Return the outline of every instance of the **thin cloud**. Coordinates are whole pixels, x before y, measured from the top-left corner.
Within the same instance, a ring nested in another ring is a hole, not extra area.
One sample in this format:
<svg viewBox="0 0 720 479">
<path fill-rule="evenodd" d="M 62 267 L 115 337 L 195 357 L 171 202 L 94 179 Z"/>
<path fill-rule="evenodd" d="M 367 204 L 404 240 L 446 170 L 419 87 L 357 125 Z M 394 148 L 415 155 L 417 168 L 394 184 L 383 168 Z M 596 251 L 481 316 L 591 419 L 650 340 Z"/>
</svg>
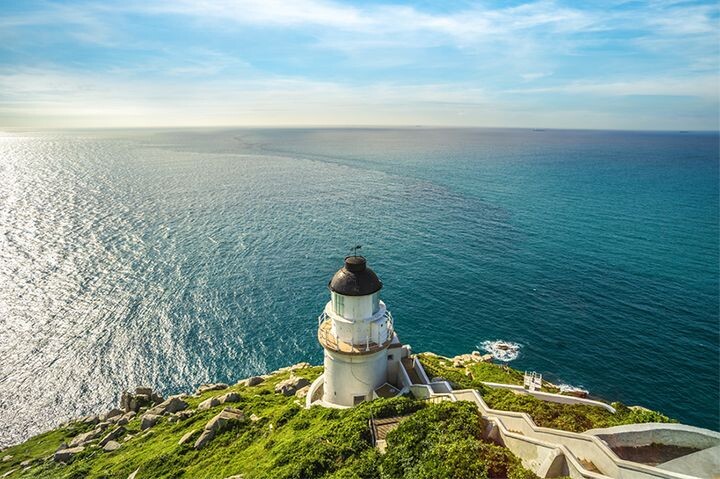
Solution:
<svg viewBox="0 0 720 479">
<path fill-rule="evenodd" d="M 350 123 L 351 115 L 378 123 L 527 124 L 530 119 L 548 121 L 550 127 L 584 114 L 594 126 L 636 121 L 665 127 L 675 120 L 679 129 L 717 128 L 718 35 L 717 24 L 720 8 L 716 3 L 697 5 L 674 1 L 593 4 L 536 1 L 510 6 L 500 2 L 450 5 L 442 11 L 393 3 L 350 3 L 328 0 L 209 0 L 202 2 L 184 0 L 36 3 L 29 0 L 25 7 L 0 16 L 0 79 L 0 122 L 10 125 L 19 118 L 41 122 L 45 110 L 55 123 L 64 117 L 96 124 L 184 122 L 206 124 L 296 122 L 305 124 L 333 122 Z M 656 97 L 658 116 L 671 107 L 679 113 L 672 119 L 653 117 L 651 104 L 628 120 L 628 108 L 611 111 L 612 105 L 593 102 L 604 97 Z M 594 115 L 587 110 L 590 103 L 598 110 Z M 72 57 L 76 49 L 89 55 Z M 692 125 L 680 123 L 694 117 Z"/>
</svg>

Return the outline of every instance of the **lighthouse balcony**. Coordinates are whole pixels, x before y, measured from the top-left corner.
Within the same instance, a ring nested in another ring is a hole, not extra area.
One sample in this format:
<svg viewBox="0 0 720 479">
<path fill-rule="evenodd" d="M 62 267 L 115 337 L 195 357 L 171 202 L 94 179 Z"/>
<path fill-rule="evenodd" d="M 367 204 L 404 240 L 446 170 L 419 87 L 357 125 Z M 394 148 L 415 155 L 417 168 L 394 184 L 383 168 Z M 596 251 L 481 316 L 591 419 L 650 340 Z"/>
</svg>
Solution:
<svg viewBox="0 0 720 479">
<path fill-rule="evenodd" d="M 324 348 L 341 353 L 356 354 L 372 354 L 388 347 L 392 341 L 394 336 L 393 318 L 390 312 L 385 310 L 380 320 L 369 324 L 365 331 L 349 331 L 338 333 L 337 329 L 333 324 L 333 319 L 324 311 L 318 318 L 318 340 Z"/>
</svg>

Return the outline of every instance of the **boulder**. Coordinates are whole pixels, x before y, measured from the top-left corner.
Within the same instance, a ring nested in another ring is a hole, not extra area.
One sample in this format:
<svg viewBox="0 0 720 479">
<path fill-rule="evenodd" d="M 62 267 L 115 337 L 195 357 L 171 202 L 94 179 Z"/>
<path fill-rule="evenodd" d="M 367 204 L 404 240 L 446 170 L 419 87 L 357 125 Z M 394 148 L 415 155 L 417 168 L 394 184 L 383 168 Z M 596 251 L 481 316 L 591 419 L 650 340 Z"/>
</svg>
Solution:
<svg viewBox="0 0 720 479">
<path fill-rule="evenodd" d="M 304 378 L 291 376 L 289 379 L 279 382 L 275 387 L 275 392 L 280 393 L 286 396 L 290 396 L 294 394 L 297 390 L 306 386 L 310 385 L 310 381 Z"/>
<path fill-rule="evenodd" d="M 139 468 L 136 469 L 136 470 L 129 475 L 127 479 L 136 479 L 136 477 L 139 471 Z"/>
<path fill-rule="evenodd" d="M 74 437 L 70 442 L 68 446 L 69 449 L 76 448 L 79 446 L 82 446 L 98 438 L 102 434 L 102 430 L 97 428 L 92 430 L 85 433 L 82 433 Z"/>
<path fill-rule="evenodd" d="M 136 417 L 137 415 L 138 414 L 134 411 L 129 411 L 122 416 L 123 419 L 128 419 L 126 420 L 130 421 Z"/>
<path fill-rule="evenodd" d="M 91 415 L 90 416 L 86 416 L 80 420 L 84 423 L 87 424 L 97 424 L 99 421 L 99 417 L 96 415 Z"/>
<path fill-rule="evenodd" d="M 240 384 L 246 387 L 252 387 L 260 384 L 266 380 L 262 377 L 258 376 L 254 376 L 244 380 L 239 383 Z"/>
<path fill-rule="evenodd" d="M 179 397 L 181 396 L 172 396 L 163 402 L 151 408 L 146 412 L 150 414 L 163 415 L 169 413 L 173 413 L 184 410 L 188 407 L 188 404 Z"/>
<path fill-rule="evenodd" d="M 116 450 L 120 448 L 121 444 L 116 441 L 112 440 L 103 446 L 103 450 L 106 452 L 111 452 Z"/>
<path fill-rule="evenodd" d="M 75 455 L 85 450 L 85 446 L 79 446 L 77 447 L 73 447 L 57 451 L 54 455 L 54 460 L 57 462 L 67 463 L 71 461 Z"/>
<path fill-rule="evenodd" d="M 216 435 L 229 429 L 240 422 L 245 420 L 244 414 L 240 411 L 236 409 L 227 407 L 217 415 L 210 420 L 206 425 L 200 436 L 194 444 L 194 448 L 199 450 L 205 447 Z"/>
<path fill-rule="evenodd" d="M 101 439 L 98 445 L 101 447 L 103 447 L 108 443 L 122 436 L 127 430 L 121 426 L 114 429 Z"/>
<path fill-rule="evenodd" d="M 185 410 L 174 414 L 175 418 L 176 416 L 178 420 L 185 420 L 193 416 L 195 412 L 195 410 Z"/>
<path fill-rule="evenodd" d="M 218 397 L 218 399 L 222 405 L 223 404 L 230 402 L 236 402 L 240 401 L 240 395 L 236 392 L 230 392 Z"/>
<path fill-rule="evenodd" d="M 299 389 L 295 392 L 295 396 L 302 399 L 306 397 L 309 391 L 310 387 L 309 385 L 303 387 Z"/>
<path fill-rule="evenodd" d="M 25 468 L 31 465 L 34 461 L 35 460 L 31 458 L 21 462 L 20 465 L 21 467 Z"/>
<path fill-rule="evenodd" d="M 194 413 L 193 409 L 190 411 L 182 411 L 178 413 L 168 415 L 168 422 L 172 423 L 176 423 L 180 421 L 185 420 L 192 416 Z"/>
<path fill-rule="evenodd" d="M 223 383 L 216 383 L 212 384 L 204 384 L 200 386 L 196 392 L 196 394 L 203 394 L 210 391 L 227 389 L 230 385 Z"/>
<path fill-rule="evenodd" d="M 119 409 L 115 408 L 102 415 L 98 416 L 101 421 L 106 421 L 117 416 L 121 416 L 124 412 Z"/>
<path fill-rule="evenodd" d="M 182 438 L 178 441 L 178 445 L 180 445 L 184 444 L 188 442 L 196 435 L 201 431 L 199 429 L 195 429 L 190 431 L 181 437 Z"/>
<path fill-rule="evenodd" d="M 135 395 L 144 395 L 151 396 L 153 392 L 152 389 L 153 388 L 140 386 L 141 387 L 136 387 L 135 391 Z"/>
<path fill-rule="evenodd" d="M 155 414 L 153 414 L 147 413 L 143 415 L 141 422 L 141 430 L 145 430 L 149 428 L 154 426 L 160 418 L 160 416 Z"/>
<path fill-rule="evenodd" d="M 217 406 L 221 404 L 221 403 L 218 397 L 212 397 L 203 401 L 198 405 L 197 409 L 200 410 L 206 410 Z"/>
<path fill-rule="evenodd" d="M 138 412 L 142 408 L 146 408 L 163 402 L 162 396 L 153 392 L 151 388 L 147 387 L 136 387 L 134 394 L 128 391 L 124 391 L 121 396 L 120 405 L 120 409 L 126 412 L 133 411 Z"/>
<path fill-rule="evenodd" d="M 4 478 L 10 476 L 15 473 L 15 472 L 19 470 L 18 468 L 13 468 L 15 469 L 11 469 L 6 472 L 1 476 L 0 477 Z"/>
<path fill-rule="evenodd" d="M 6 462 L 10 461 L 13 457 L 12 455 L 6 455 L 2 458 L 2 462 Z"/>
<path fill-rule="evenodd" d="M 255 414 L 254 413 L 250 416 L 250 420 L 253 422 L 256 422 L 260 420 L 261 418 Z"/>
</svg>

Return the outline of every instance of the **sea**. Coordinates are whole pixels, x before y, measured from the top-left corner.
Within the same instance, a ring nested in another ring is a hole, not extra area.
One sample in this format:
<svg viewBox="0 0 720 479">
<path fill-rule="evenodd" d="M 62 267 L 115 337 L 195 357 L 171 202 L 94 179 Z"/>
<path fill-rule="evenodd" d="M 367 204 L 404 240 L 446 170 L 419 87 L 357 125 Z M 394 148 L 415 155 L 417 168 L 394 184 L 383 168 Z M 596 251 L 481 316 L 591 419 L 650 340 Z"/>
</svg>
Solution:
<svg viewBox="0 0 720 479">
<path fill-rule="evenodd" d="M 317 318 L 329 296 L 327 283 L 355 245 L 383 281 L 382 297 L 393 314 L 400 339 L 415 351 L 451 355 L 492 349 L 494 340 L 518 344 L 517 354 L 505 358 L 513 368 L 541 373 L 546 380 L 587 389 L 595 397 L 656 409 L 687 424 L 719 430 L 719 133 L 419 128 L 232 129 L 13 131 L 0 132 L 0 446 L 11 445 L 75 417 L 112 409 L 123 390 L 146 384 L 166 395 L 191 391 L 202 383 L 234 381 L 301 361 L 322 364 L 322 350 L 316 338 Z"/>
</svg>

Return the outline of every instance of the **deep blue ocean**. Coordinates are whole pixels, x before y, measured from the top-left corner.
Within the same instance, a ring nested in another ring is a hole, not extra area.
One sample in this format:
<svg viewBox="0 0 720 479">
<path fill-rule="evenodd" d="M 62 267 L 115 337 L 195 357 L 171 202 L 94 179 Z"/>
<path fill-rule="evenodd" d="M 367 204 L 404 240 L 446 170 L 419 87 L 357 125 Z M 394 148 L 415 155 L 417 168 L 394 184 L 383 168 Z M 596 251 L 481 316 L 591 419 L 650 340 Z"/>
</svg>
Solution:
<svg viewBox="0 0 720 479">
<path fill-rule="evenodd" d="M 316 340 L 317 317 L 328 298 L 327 283 L 351 247 L 357 244 L 385 285 L 382 295 L 394 315 L 398 336 L 416 350 L 452 355 L 481 349 L 484 341 L 501 339 L 522 345 L 513 367 L 541 372 L 552 381 L 586 387 L 594 396 L 657 409 L 688 424 L 719 429 L 719 377 L 718 134 L 498 129 L 277 129 L 32 132 L 0 134 L 0 425 L 0 445 L 17 442 L 67 419 L 114 406 L 124 388 L 149 384 L 166 394 L 188 391 L 206 381 L 232 381 L 300 361 L 321 364 L 322 351 Z"/>
</svg>

